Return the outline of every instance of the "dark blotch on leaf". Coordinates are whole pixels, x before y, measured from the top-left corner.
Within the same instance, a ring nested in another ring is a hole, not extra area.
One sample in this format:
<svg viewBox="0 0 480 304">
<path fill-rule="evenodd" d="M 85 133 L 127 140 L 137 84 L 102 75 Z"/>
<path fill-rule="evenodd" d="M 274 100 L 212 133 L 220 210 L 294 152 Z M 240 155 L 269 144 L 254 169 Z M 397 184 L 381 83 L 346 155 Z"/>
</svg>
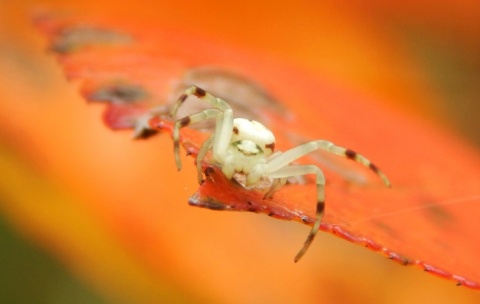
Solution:
<svg viewBox="0 0 480 304">
<path fill-rule="evenodd" d="M 210 198 L 206 199 L 202 198 L 204 199 L 199 200 L 193 197 L 189 200 L 189 205 L 205 208 L 213 210 L 225 210 L 229 208 L 224 204 L 220 202 Z"/>
<path fill-rule="evenodd" d="M 258 83 L 249 77 L 223 67 L 219 68 L 208 65 L 194 67 L 186 70 L 176 89 L 177 94 L 173 96 L 179 96 L 193 84 L 202 88 L 192 93 L 201 99 L 207 91 L 214 96 L 226 100 L 232 108 L 236 117 L 240 117 L 257 120 L 268 126 L 271 122 L 271 114 L 275 114 L 283 117 L 288 117 L 289 113 L 286 108 Z M 192 103 L 183 107 L 184 113 L 190 113 L 198 110 L 196 103 Z M 211 123 L 206 123 L 201 127 L 197 124 L 192 126 L 193 128 L 208 128 L 213 130 L 215 124 Z"/>
<path fill-rule="evenodd" d="M 136 139 L 147 139 L 157 134 L 158 134 L 158 130 L 150 129 L 142 129 L 140 133 L 136 136 Z"/>
<path fill-rule="evenodd" d="M 448 223 L 453 223 L 454 219 L 453 215 L 444 208 L 440 206 L 431 205 L 424 209 L 427 215 L 427 217 L 430 219 L 436 224 L 441 227 L 449 229 Z"/>
<path fill-rule="evenodd" d="M 137 102 L 145 99 L 148 95 L 146 91 L 141 86 L 130 84 L 114 84 L 112 85 L 108 85 L 98 89 L 92 93 L 87 96 L 88 100 L 98 102 L 123 103 L 128 104 Z"/>
<path fill-rule="evenodd" d="M 383 221 L 374 221 L 375 226 L 379 229 L 384 231 L 386 233 L 391 237 L 396 238 L 398 238 L 398 233 L 387 223 Z"/>
<path fill-rule="evenodd" d="M 51 49 L 55 52 L 64 54 L 72 52 L 86 46 L 103 45 L 124 45 L 129 44 L 134 40 L 131 36 L 125 33 L 109 29 L 99 28 L 92 26 L 81 26 L 79 27 L 65 28 L 61 30 L 54 41 L 52 42 Z"/>
</svg>

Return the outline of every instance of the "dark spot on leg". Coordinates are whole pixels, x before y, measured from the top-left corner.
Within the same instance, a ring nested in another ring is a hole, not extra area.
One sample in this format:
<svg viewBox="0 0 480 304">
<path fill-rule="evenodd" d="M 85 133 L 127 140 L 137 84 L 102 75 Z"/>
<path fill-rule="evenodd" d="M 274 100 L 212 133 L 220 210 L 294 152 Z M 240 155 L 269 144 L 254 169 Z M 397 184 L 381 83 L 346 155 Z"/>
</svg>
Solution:
<svg viewBox="0 0 480 304">
<path fill-rule="evenodd" d="M 346 157 L 350 159 L 355 159 L 357 155 L 358 154 L 354 151 L 349 149 L 348 148 L 345 152 Z"/>
<path fill-rule="evenodd" d="M 239 133 L 239 131 L 237 127 L 235 126 L 234 126 L 232 131 L 233 131 L 234 134 L 238 135 Z"/>
<path fill-rule="evenodd" d="M 188 125 L 189 125 L 191 120 L 189 116 L 185 116 L 187 117 L 182 118 L 180 121 L 181 126 L 184 127 Z"/>
<path fill-rule="evenodd" d="M 206 91 L 198 87 L 195 87 L 195 90 L 193 94 L 199 98 L 201 98 L 205 96 L 206 95 Z"/>
<path fill-rule="evenodd" d="M 370 168 L 370 169 L 374 171 L 376 173 L 380 172 L 379 171 L 378 167 L 372 163 L 371 162 L 369 166 Z"/>
<path fill-rule="evenodd" d="M 187 99 L 188 95 L 187 94 L 183 94 L 179 97 L 179 101 L 182 103 Z"/>
<path fill-rule="evenodd" d="M 268 215 L 269 216 L 273 216 L 275 214 L 273 212 L 269 212 Z"/>
<path fill-rule="evenodd" d="M 316 209 L 317 214 L 323 214 L 325 207 L 325 203 L 323 201 L 319 201 L 318 203 L 317 201 L 317 211 Z"/>
<path fill-rule="evenodd" d="M 250 207 L 252 204 L 252 202 L 248 201 L 247 202 L 247 203 Z"/>
</svg>

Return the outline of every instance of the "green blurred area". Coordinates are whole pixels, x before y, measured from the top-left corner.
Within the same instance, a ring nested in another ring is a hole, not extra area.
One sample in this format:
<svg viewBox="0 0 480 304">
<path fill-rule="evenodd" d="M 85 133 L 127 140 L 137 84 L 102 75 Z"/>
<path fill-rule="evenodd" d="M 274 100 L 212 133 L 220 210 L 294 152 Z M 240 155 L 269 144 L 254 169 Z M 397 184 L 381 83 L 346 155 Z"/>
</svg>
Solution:
<svg viewBox="0 0 480 304">
<path fill-rule="evenodd" d="M 105 303 L 106 301 L 87 287 L 73 275 L 55 258 L 39 249 L 29 241 L 21 238 L 20 234 L 12 229 L 7 221 L 0 216 L 0 303 Z"/>
<path fill-rule="evenodd" d="M 468 46 L 456 42 L 454 37 L 449 37 L 444 33 L 439 33 L 423 28 L 416 27 L 405 30 L 405 43 L 416 58 L 426 73 L 429 84 L 441 94 L 438 98 L 441 103 L 437 105 L 446 113 L 445 120 L 469 141 L 480 147 L 480 130 L 478 120 L 480 112 L 480 48 Z"/>
</svg>

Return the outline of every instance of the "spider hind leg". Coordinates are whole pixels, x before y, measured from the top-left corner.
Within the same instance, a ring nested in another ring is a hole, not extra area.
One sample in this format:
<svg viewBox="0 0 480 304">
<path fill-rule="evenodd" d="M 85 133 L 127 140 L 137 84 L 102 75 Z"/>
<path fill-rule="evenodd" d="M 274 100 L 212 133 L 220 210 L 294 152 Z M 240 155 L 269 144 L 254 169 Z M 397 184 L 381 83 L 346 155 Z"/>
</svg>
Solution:
<svg viewBox="0 0 480 304">
<path fill-rule="evenodd" d="M 302 248 L 296 255 L 294 259 L 297 263 L 306 252 L 312 243 L 320 227 L 321 222 L 323 217 L 325 206 L 325 178 L 323 172 L 317 166 L 313 165 L 288 165 L 268 174 L 269 177 L 285 179 L 285 178 L 299 175 L 314 174 L 316 175 L 317 198 L 316 213 L 316 220 Z"/>
</svg>

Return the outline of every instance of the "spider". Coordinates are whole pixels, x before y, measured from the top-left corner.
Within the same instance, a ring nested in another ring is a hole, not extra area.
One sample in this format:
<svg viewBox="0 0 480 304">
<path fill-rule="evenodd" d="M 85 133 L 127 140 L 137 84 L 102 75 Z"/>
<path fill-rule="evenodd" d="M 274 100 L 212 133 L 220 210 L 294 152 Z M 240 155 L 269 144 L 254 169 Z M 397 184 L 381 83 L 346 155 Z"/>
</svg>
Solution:
<svg viewBox="0 0 480 304">
<path fill-rule="evenodd" d="M 372 170 L 380 177 L 387 187 L 391 187 L 387 177 L 368 159 L 352 150 L 337 146 L 331 142 L 324 140 L 316 140 L 305 143 L 284 152 L 274 152 L 275 140 L 274 134 L 259 122 L 242 118 L 234 118 L 233 111 L 227 102 L 210 94 L 197 86 L 190 86 L 178 99 L 171 109 L 170 116 L 174 118 L 179 108 L 189 96 L 193 95 L 209 104 L 213 107 L 175 121 L 173 135 L 175 160 L 177 168 L 181 171 L 181 162 L 179 152 L 180 128 L 209 119 L 216 118 L 216 124 L 214 132 L 202 145 L 197 155 L 196 162 L 199 183 L 203 183 L 202 162 L 207 153 L 211 150 L 213 154 L 213 161 L 220 166 L 223 173 L 228 179 L 233 179 L 235 174 L 241 174 L 245 176 L 245 186 L 256 186 L 262 179 L 269 178 L 273 180 L 265 198 L 269 198 L 286 183 L 287 178 L 307 174 L 315 174 L 316 178 L 317 199 L 316 206 L 316 220 L 302 248 L 296 255 L 294 259 L 296 263 L 305 253 L 313 241 L 320 227 L 325 207 L 325 178 L 321 169 L 314 165 L 296 165 L 290 163 L 316 150 L 321 149 L 340 156 L 359 162 Z"/>
</svg>

